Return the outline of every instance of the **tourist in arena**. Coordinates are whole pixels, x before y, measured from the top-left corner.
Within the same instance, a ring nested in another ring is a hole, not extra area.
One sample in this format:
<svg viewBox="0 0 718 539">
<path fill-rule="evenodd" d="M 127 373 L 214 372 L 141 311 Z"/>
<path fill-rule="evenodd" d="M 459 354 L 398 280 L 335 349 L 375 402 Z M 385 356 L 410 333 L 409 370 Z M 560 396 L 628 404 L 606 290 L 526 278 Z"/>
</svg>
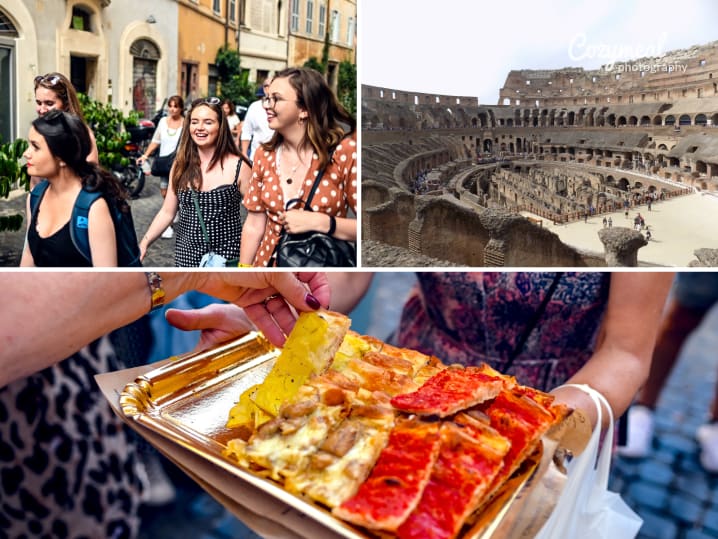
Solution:
<svg viewBox="0 0 718 539">
<path fill-rule="evenodd" d="M 240 263 L 262 267 L 274 265 L 273 255 L 282 231 L 292 234 L 314 231 L 326 233 L 340 240 L 355 241 L 357 236 L 357 221 L 348 216 L 350 211 L 356 214 L 357 192 L 356 162 L 357 156 L 355 121 L 339 103 L 321 74 L 309 68 L 290 68 L 276 74 L 262 102 L 268 118 L 269 125 L 275 132 L 271 140 L 257 149 L 249 189 L 244 203 L 249 213 L 243 230 Z M 321 182 L 311 201 L 312 211 L 305 211 L 303 207 L 317 174 L 323 170 L 324 174 Z"/>
</svg>

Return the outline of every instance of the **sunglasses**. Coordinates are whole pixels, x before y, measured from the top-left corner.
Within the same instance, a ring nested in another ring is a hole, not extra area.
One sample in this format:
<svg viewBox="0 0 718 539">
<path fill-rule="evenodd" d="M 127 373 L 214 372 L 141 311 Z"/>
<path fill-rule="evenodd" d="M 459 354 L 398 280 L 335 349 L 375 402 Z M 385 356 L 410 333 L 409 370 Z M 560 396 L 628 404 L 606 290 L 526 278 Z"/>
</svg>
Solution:
<svg viewBox="0 0 718 539">
<path fill-rule="evenodd" d="M 206 104 L 215 106 L 220 104 L 221 102 L 220 98 L 216 97 L 210 97 L 206 98 L 202 98 L 194 100 L 191 105 L 193 108 L 202 104 Z"/>
<path fill-rule="evenodd" d="M 61 81 L 60 77 L 56 75 L 37 75 L 34 80 L 34 84 L 36 88 L 41 84 L 47 84 L 51 86 L 57 86 Z"/>
</svg>

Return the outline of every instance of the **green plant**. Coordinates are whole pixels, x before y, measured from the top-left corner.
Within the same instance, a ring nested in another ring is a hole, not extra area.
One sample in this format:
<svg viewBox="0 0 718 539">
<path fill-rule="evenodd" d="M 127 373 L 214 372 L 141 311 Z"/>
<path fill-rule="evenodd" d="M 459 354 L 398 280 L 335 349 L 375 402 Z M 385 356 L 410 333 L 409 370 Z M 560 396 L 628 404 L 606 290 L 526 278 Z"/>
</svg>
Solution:
<svg viewBox="0 0 718 539">
<path fill-rule="evenodd" d="M 137 124 L 137 113 L 131 113 L 126 116 L 119 110 L 108 104 L 101 103 L 90 98 L 81 92 L 78 96 L 84 118 L 93 131 L 97 145 L 100 165 L 108 169 L 117 164 L 125 167 L 130 160 L 121 153 L 125 144 L 130 140 L 130 135 L 124 128 Z"/>
<path fill-rule="evenodd" d="M 316 57 L 313 56 L 304 62 L 303 67 L 310 68 L 315 70 L 321 73 L 324 73 L 322 69 L 322 65 L 320 62 Z"/>
<path fill-rule="evenodd" d="M 254 99 L 256 89 L 256 85 L 249 82 L 249 71 L 240 69 L 240 58 L 238 52 L 225 46 L 218 50 L 215 60 L 215 64 L 217 68 L 221 84 L 220 89 L 220 97 L 230 99 L 234 103 L 239 105 L 248 106 Z"/>
<path fill-rule="evenodd" d="M 29 177 L 26 164 L 21 162 L 22 155 L 28 147 L 28 142 L 23 139 L 19 138 L 12 142 L 0 144 L 0 198 L 8 198 L 11 190 L 16 182 L 27 191 L 29 188 Z M 22 214 L 14 214 L 12 215 L 0 215 L 0 231 L 15 231 L 21 228 L 23 220 Z"/>
<path fill-rule="evenodd" d="M 344 61 L 339 64 L 339 69 L 337 89 L 337 97 L 345 108 L 354 116 L 356 115 L 356 102 L 357 78 L 356 65 L 348 61 Z"/>
</svg>

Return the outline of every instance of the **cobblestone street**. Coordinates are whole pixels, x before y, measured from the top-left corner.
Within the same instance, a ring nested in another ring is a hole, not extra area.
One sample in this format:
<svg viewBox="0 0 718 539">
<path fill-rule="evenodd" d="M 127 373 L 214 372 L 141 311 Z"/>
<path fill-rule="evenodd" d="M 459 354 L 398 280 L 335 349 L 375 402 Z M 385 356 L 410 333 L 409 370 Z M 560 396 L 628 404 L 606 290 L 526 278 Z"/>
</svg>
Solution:
<svg viewBox="0 0 718 539">
<path fill-rule="evenodd" d="M 139 197 L 131 202 L 132 213 L 138 240 L 143 236 L 149 225 L 162 203 L 162 198 L 159 191 L 159 179 L 152 176 L 147 176 L 145 185 Z M 26 223 L 24 219 L 22 229 L 16 232 L 0 232 L 0 267 L 19 267 L 24 241 Z M 174 267 L 174 239 L 165 239 L 159 238 L 149 249 L 143 265 L 147 267 Z M 0 212 L 17 213 L 24 213 L 25 209 L 26 194 L 20 191 L 12 192 L 9 199 L 0 199 Z"/>
</svg>

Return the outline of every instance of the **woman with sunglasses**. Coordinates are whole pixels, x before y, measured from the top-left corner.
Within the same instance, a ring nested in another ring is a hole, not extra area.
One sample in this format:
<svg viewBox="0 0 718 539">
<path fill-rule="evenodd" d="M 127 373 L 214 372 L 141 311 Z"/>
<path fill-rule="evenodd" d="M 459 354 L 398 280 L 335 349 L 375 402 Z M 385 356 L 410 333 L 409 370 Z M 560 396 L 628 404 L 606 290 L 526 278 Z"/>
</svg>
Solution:
<svg viewBox="0 0 718 539">
<path fill-rule="evenodd" d="M 52 110 L 59 110 L 71 113 L 77 116 L 84 122 L 84 119 L 75 88 L 71 82 L 62 74 L 56 72 L 52 72 L 45 75 L 40 75 L 34 78 L 34 82 L 36 111 L 39 117 Z M 98 151 L 94 134 L 88 126 L 88 130 L 91 141 L 91 149 L 86 160 L 93 163 L 99 164 L 99 158 Z"/>
<path fill-rule="evenodd" d="M 27 204 L 27 239 L 21 260 L 21 266 L 58 267 L 118 266 L 118 258 L 115 231 L 109 203 L 113 203 L 123 211 L 130 212 L 124 191 L 115 177 L 94 163 L 87 161 L 92 147 L 89 131 L 79 116 L 59 110 L 53 110 L 33 120 L 28 136 L 29 146 L 23 156 L 26 160 L 29 175 L 46 179 L 48 186 L 43 190 L 35 211 L 31 211 L 30 195 Z M 99 191 L 104 195 L 90 205 L 87 225 L 91 258 L 90 263 L 73 242 L 71 235 L 71 216 L 79 195 L 83 189 L 90 191 Z"/>
<path fill-rule="evenodd" d="M 262 102 L 267 115 L 269 127 L 275 131 L 272 139 L 257 149 L 249 189 L 245 198 L 248 215 L 243 229 L 240 263 L 257 266 L 274 265 L 273 254 L 282 231 L 293 234 L 314 231 L 328 233 L 337 239 L 355 241 L 357 236 L 357 219 L 348 217 L 349 209 L 356 215 L 357 192 L 355 120 L 340 104 L 320 73 L 308 68 L 289 68 L 276 74 Z M 305 211 L 302 204 L 286 208 L 287 202 L 297 198 L 305 203 L 317 175 L 322 170 L 323 177 L 311 201 L 312 211 Z M 347 124 L 348 130 L 340 123 Z"/>
<path fill-rule="evenodd" d="M 194 101 L 185 119 L 175 160 L 170 173 L 169 189 L 162 205 L 140 242 L 141 259 L 145 256 L 148 248 L 172 222 L 175 215 L 179 210 L 179 218 L 175 228 L 175 267 L 198 267 L 204 256 L 211 252 L 227 259 L 238 259 L 242 227 L 240 214 L 241 196 L 240 166 L 243 160 L 249 162 L 236 147 L 218 98 L 213 97 Z M 247 177 L 251 170 L 246 166 L 241 169 Z"/>
</svg>

